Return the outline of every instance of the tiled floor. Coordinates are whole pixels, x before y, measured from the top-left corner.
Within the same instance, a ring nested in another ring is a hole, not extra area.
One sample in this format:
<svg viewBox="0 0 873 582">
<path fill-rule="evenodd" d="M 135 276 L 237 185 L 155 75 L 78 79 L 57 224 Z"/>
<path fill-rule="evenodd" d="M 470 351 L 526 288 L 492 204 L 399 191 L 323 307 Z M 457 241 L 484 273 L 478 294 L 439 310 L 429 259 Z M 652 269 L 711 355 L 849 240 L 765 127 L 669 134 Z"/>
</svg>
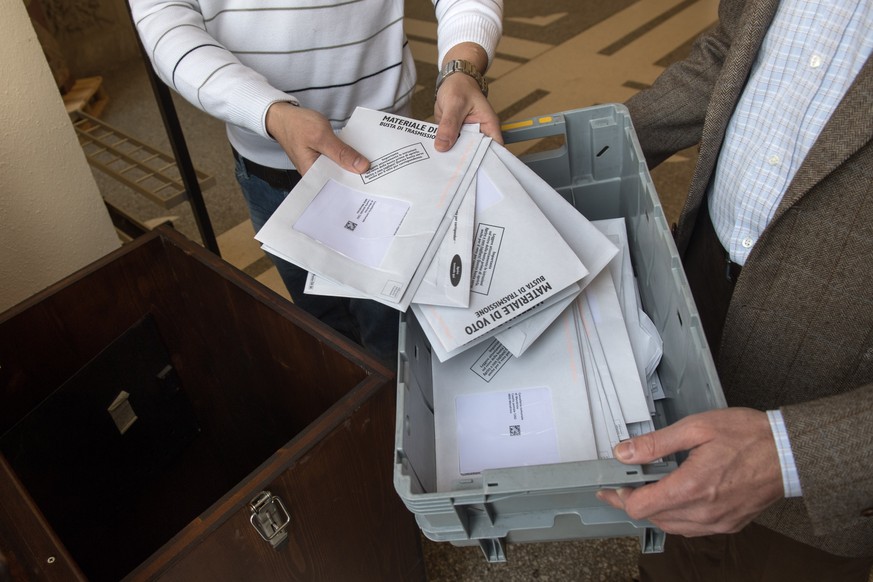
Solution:
<svg viewBox="0 0 873 582">
<path fill-rule="evenodd" d="M 521 0 L 506 2 L 505 36 L 498 49 L 498 55 L 488 75 L 491 86 L 491 101 L 504 122 L 519 120 L 606 102 L 621 102 L 652 82 L 666 65 L 685 54 L 693 38 L 716 21 L 717 0 Z M 510 546 L 506 564 L 487 564 L 478 548 L 423 541 L 431 581 L 628 580 L 636 573 L 635 560 L 640 548 L 636 538 L 555 542 Z M 216 185 L 203 192 L 223 258 L 287 297 L 275 270 L 259 250 L 234 178 L 223 125 L 177 98 L 176 104 L 194 164 L 216 178 Z M 142 63 L 134 62 L 103 74 L 110 101 L 102 119 L 140 140 L 170 150 Z M 432 116 L 432 89 L 436 71 L 436 29 L 430 1 L 407 0 L 407 32 L 418 63 L 420 86 L 414 101 L 415 116 L 426 120 Z M 177 228 L 196 241 L 200 236 L 187 203 L 166 209 L 147 202 L 106 176 L 94 172 L 105 198 L 143 222 L 171 216 Z M 691 150 L 675 156 L 652 174 L 669 220 L 677 216 L 694 161 Z"/>
</svg>

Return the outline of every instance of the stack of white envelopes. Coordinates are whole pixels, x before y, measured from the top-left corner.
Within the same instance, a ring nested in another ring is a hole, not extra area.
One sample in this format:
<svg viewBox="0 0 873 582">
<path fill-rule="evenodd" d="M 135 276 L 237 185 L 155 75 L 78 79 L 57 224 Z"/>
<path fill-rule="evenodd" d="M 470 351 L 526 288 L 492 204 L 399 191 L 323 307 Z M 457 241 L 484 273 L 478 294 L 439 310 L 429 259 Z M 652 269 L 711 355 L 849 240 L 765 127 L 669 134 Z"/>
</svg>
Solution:
<svg viewBox="0 0 873 582">
<path fill-rule="evenodd" d="M 371 170 L 362 175 L 345 171 L 325 156 L 319 157 L 295 188 L 256 235 L 263 249 L 325 279 L 350 288 L 357 293 L 401 310 L 406 310 L 448 230 L 467 190 L 475 180 L 477 168 L 488 150 L 490 139 L 474 131 L 463 131 L 451 152 L 444 154 L 434 150 L 435 125 L 358 107 L 341 134 L 341 138 L 371 161 Z"/>
<path fill-rule="evenodd" d="M 432 147 L 437 125 L 358 108 L 340 136 L 372 162 L 367 174 L 348 173 L 322 155 L 256 236 L 265 250 L 309 271 L 306 293 L 372 299 L 413 315 L 435 358 L 432 371 L 438 489 L 462 488 L 484 469 L 607 458 L 616 442 L 653 429 L 651 418 L 661 344 L 656 330 L 639 305 L 623 220 L 590 222 L 518 158 L 474 129 L 464 130 L 450 152 L 438 152 Z"/>
</svg>

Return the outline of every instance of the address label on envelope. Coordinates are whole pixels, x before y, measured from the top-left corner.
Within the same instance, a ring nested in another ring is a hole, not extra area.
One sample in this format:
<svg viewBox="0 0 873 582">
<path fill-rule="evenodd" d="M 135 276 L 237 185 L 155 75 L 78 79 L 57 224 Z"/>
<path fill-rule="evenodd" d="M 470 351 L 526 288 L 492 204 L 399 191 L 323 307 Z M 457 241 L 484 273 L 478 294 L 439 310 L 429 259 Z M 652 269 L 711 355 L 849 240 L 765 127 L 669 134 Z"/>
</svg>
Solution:
<svg viewBox="0 0 873 582">
<path fill-rule="evenodd" d="M 560 462 L 556 425 L 553 410 L 551 390 L 547 387 L 532 387 L 507 391 L 469 393 L 460 395 L 455 398 L 459 454 L 459 470 L 462 475 L 476 474 L 486 469 L 553 463 Z"/>
<path fill-rule="evenodd" d="M 407 201 L 357 191 L 333 180 L 328 180 L 316 196 L 293 225 L 294 229 L 354 260 L 370 267 L 379 267 L 411 206 Z"/>
</svg>

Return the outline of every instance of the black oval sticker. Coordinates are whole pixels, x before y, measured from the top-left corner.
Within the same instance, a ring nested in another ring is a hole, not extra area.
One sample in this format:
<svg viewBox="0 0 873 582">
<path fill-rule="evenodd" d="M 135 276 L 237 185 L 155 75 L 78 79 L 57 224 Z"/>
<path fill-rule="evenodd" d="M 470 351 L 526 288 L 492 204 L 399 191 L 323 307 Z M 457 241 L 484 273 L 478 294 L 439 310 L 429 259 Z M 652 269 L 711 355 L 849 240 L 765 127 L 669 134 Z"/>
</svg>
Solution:
<svg viewBox="0 0 873 582">
<path fill-rule="evenodd" d="M 457 287 L 460 281 L 462 272 L 462 263 L 461 259 L 459 255 L 455 255 L 452 260 L 450 266 L 450 280 L 453 286 Z"/>
</svg>

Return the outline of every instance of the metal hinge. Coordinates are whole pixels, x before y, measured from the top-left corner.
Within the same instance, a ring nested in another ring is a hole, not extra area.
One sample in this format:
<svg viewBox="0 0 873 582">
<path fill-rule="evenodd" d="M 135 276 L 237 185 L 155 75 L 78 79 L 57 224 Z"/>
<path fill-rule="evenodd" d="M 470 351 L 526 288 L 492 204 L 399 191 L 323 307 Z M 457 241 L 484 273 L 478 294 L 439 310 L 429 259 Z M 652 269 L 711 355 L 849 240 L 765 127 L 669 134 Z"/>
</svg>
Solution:
<svg viewBox="0 0 873 582">
<path fill-rule="evenodd" d="M 276 548 L 287 539 L 286 527 L 290 524 L 290 517 L 282 502 L 277 496 L 273 496 L 270 491 L 262 491 L 248 503 L 251 511 L 250 522 L 262 538 Z"/>
</svg>

